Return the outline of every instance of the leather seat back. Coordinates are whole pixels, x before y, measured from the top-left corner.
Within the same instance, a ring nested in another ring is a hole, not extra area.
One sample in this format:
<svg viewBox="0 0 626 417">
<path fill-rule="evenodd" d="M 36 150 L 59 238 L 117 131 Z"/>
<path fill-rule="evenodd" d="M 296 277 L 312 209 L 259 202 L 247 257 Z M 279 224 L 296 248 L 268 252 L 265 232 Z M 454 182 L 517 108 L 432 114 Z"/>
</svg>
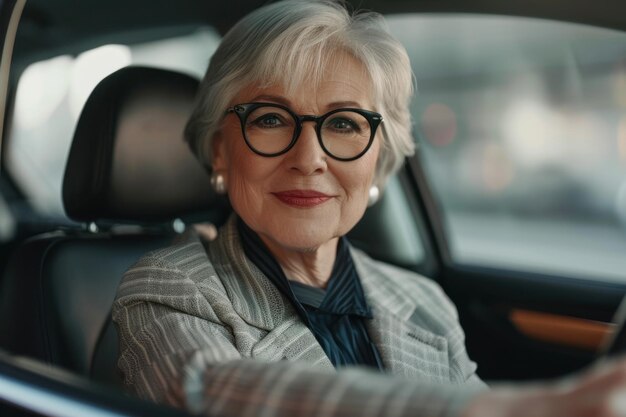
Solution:
<svg viewBox="0 0 626 417">
<path fill-rule="evenodd" d="M 202 219 L 218 224 L 224 221 L 230 211 L 227 202 L 211 193 L 207 174 L 181 139 L 184 126 L 190 112 L 198 81 L 182 74 L 150 68 L 127 67 L 104 79 L 91 94 L 79 119 L 65 173 L 63 194 L 66 211 L 71 218 L 83 223 L 75 230 L 62 230 L 33 237 L 20 246 L 12 256 L 3 281 L 0 306 L 0 313 L 13 319 L 0 321 L 0 346 L 16 354 L 33 357 L 111 384 L 120 383 L 116 370 L 117 336 L 110 319 L 110 309 L 122 274 L 145 252 L 168 245 L 176 233 L 173 219 Z"/>
</svg>

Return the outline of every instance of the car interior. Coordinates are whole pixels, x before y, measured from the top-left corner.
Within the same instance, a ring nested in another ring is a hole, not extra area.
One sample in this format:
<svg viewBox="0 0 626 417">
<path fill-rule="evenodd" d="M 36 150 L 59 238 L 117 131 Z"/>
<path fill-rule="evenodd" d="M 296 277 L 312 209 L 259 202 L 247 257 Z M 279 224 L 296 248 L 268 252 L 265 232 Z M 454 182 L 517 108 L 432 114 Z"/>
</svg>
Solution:
<svg viewBox="0 0 626 417">
<path fill-rule="evenodd" d="M 92 93 L 79 118 L 66 168 L 64 184 L 64 206 L 70 218 L 91 225 L 84 231 L 52 231 L 29 239 L 18 248 L 9 261 L 2 291 L 4 314 L 22 319 L 2 323 L 0 343 L 9 349 L 68 369 L 99 381 L 119 382 L 116 370 L 117 338 L 109 314 L 118 284 L 124 272 L 143 254 L 171 243 L 178 224 L 193 224 L 194 217 L 218 226 L 224 223 L 231 210 L 225 198 L 214 195 L 208 183 L 208 175 L 182 139 L 182 132 L 193 103 L 197 80 L 179 73 L 157 69 L 130 66 L 119 70 L 103 80 Z M 369 214 L 354 232 L 354 241 L 359 247 L 375 247 L 379 256 L 407 267 L 413 258 L 411 243 L 391 239 L 392 228 L 371 228 L 367 223 L 372 216 L 392 218 L 391 208 L 398 203 L 389 200 L 403 195 L 391 192 L 375 211 Z M 387 240 L 389 245 L 376 245 Z M 396 244 L 403 250 L 393 250 Z"/>
<path fill-rule="evenodd" d="M 73 57 L 103 45 L 147 43 L 192 33 L 208 26 L 218 35 L 225 33 L 236 20 L 265 1 L 212 2 L 187 0 L 175 4 L 144 0 L 76 3 L 69 0 L 6 0 L 0 3 L 0 20 L 4 49 L 1 65 L 3 87 L 2 172 L 0 179 L 0 408 L 2 415 L 99 415 L 96 411 L 108 410 L 113 415 L 187 415 L 183 412 L 159 407 L 125 396 L 116 366 L 117 336 L 109 312 L 122 274 L 144 253 L 170 244 L 178 235 L 204 223 L 221 226 L 232 212 L 226 198 L 212 193 L 207 169 L 196 160 L 182 138 L 201 75 L 170 65 L 147 65 L 128 62 L 95 81 L 80 106 L 64 158 L 61 191 L 63 215 L 42 212 L 17 178 L 7 155 L 15 149 L 13 133 L 19 128 L 19 85 L 33 64 L 67 56 Z M 418 152 L 389 183 L 380 201 L 369 209 L 349 236 L 352 243 L 377 259 L 410 269 L 438 282 L 457 307 L 466 336 L 469 354 L 478 364 L 478 374 L 488 382 L 550 378 L 574 372 L 594 362 L 615 327 L 612 318 L 626 291 L 626 271 L 622 281 L 555 272 L 459 262 L 449 233 L 450 223 L 428 166 L 418 144 Z M 582 1 L 538 4 L 492 2 L 362 1 L 349 4 L 391 15 L 418 14 L 428 16 L 477 15 L 537 18 L 600 27 L 621 35 L 617 50 L 626 69 L 626 8 L 617 2 L 601 9 Z M 46 181 L 43 170 L 34 176 Z M 55 129 L 49 127 L 50 139 L 54 140 Z M 23 168 L 38 173 L 35 166 Z M 38 113 L 37 105 L 28 110 Z"/>
</svg>

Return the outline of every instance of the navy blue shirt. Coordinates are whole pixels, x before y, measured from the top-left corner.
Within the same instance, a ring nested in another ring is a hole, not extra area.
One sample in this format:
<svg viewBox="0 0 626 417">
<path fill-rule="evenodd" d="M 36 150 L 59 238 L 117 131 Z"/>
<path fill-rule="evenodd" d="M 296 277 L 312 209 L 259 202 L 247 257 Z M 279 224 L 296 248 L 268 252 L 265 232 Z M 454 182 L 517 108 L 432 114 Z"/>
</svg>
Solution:
<svg viewBox="0 0 626 417">
<path fill-rule="evenodd" d="M 365 322 L 372 319 L 372 313 L 366 301 L 360 280 L 350 254 L 348 240 L 343 237 L 339 240 L 336 258 L 327 287 L 323 289 L 288 280 L 280 266 L 257 234 L 239 218 L 238 229 L 245 254 L 274 284 L 291 302 L 303 320 L 312 332 L 335 367 L 350 365 L 366 365 L 382 370 L 384 369 L 378 350 L 369 337 Z"/>
</svg>

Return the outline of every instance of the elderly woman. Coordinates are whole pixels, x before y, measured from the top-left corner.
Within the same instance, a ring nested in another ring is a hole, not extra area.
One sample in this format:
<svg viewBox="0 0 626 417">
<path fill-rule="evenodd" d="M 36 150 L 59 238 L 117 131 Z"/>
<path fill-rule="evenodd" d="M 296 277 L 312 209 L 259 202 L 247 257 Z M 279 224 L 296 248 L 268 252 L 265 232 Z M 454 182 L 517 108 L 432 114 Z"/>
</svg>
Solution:
<svg viewBox="0 0 626 417">
<path fill-rule="evenodd" d="M 566 397 L 578 398 L 577 389 L 590 395 L 601 389 L 593 378 L 615 377 L 615 370 L 596 371 L 578 384 L 486 391 L 465 351 L 463 334 L 453 306 L 436 284 L 420 276 L 373 260 L 351 246 L 344 235 L 354 226 L 413 148 L 408 104 L 412 93 L 412 76 L 405 48 L 388 33 L 380 16 L 372 13 L 350 15 L 341 4 L 325 1 L 286 1 L 259 8 L 231 29 L 212 58 L 185 134 L 198 158 L 211 168 L 214 191 L 227 193 L 235 213 L 212 242 L 193 236 L 174 246 L 148 254 L 125 274 L 112 312 L 121 340 L 119 364 L 129 388 L 143 397 L 211 415 L 342 416 L 379 415 L 383 416 L 510 415 L 521 410 L 539 415 L 558 415 Z"/>
</svg>

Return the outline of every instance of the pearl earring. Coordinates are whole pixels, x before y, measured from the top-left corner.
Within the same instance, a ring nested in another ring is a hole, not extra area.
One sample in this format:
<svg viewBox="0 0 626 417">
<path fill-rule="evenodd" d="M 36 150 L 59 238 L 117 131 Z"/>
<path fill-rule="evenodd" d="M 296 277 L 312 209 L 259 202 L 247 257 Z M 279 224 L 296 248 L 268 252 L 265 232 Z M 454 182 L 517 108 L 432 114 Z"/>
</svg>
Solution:
<svg viewBox="0 0 626 417">
<path fill-rule="evenodd" d="M 212 172 L 210 178 L 210 182 L 211 186 L 215 192 L 215 193 L 220 194 L 225 194 L 226 192 L 226 181 L 224 175 L 220 173 L 216 172 Z"/>
<path fill-rule="evenodd" d="M 373 205 L 379 200 L 380 196 L 380 191 L 378 186 L 374 185 L 372 185 L 369 190 L 368 203 L 368 207 L 372 206 Z"/>
</svg>

